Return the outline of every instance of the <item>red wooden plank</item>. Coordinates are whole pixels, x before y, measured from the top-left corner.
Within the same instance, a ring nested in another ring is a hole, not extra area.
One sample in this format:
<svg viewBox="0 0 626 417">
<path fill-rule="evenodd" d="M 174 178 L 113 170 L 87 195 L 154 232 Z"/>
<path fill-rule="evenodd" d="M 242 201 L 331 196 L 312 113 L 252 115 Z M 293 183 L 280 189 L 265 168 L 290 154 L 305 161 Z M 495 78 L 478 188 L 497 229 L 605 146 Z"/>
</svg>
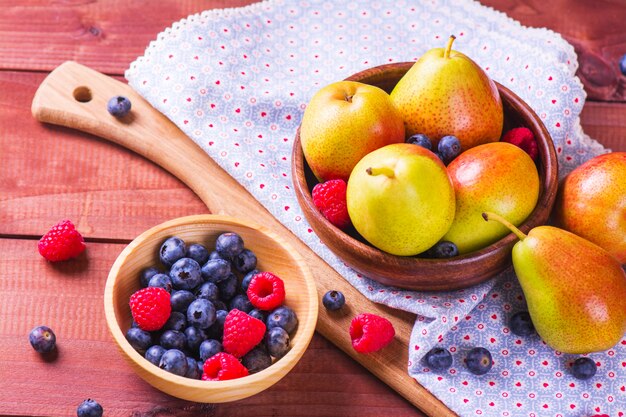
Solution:
<svg viewBox="0 0 626 417">
<path fill-rule="evenodd" d="M 212 406 L 178 400 L 154 389 L 134 374 L 121 355 L 108 332 L 103 309 L 103 292 L 108 270 L 123 247 L 119 244 L 88 243 L 88 250 L 76 260 L 58 264 L 48 263 L 37 254 L 36 240 L 0 239 L 0 282 L 3 298 L 0 310 L 0 415 L 57 416 L 74 415 L 77 405 L 87 397 L 95 398 L 104 406 L 106 416 L 153 416 L 161 412 L 165 415 L 180 416 L 204 415 L 223 416 L 281 415 L 286 416 L 380 416 L 382 406 L 386 415 L 405 416 L 423 415 L 397 394 L 317 334 L 301 361 L 284 379 L 267 391 L 242 401 Z M 56 332 L 60 355 L 53 361 L 45 362 L 28 344 L 28 333 L 35 325 L 46 324 Z"/>
</svg>

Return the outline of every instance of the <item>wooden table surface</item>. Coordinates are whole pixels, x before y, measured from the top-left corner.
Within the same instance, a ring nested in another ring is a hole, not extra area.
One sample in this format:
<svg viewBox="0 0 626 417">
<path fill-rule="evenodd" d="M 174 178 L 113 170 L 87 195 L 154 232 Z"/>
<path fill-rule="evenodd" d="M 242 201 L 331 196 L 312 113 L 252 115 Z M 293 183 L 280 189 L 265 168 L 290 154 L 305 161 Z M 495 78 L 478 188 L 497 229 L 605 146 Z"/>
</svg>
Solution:
<svg viewBox="0 0 626 417">
<path fill-rule="evenodd" d="M 247 5 L 249 0 L 89 1 L 51 2 L 42 0 L 16 1 L 0 0 L 0 255 L 0 415 L 23 416 L 70 416 L 84 398 L 95 398 L 105 407 L 105 416 L 381 416 L 421 416 L 425 415 L 317 333 L 302 360 L 288 376 L 264 393 L 239 402 L 216 405 L 191 404 L 160 393 L 134 375 L 122 359 L 107 330 L 102 309 L 102 293 L 108 270 L 127 242 L 149 227 L 175 217 L 208 212 L 206 207 L 184 184 L 148 160 L 99 138 L 68 129 L 40 124 L 31 117 L 30 106 L 35 91 L 48 72 L 66 60 L 73 60 L 120 79 L 125 69 L 165 27 L 185 16 L 211 8 Z M 626 51 L 626 32 L 622 31 L 626 8 L 620 1 L 483 0 L 484 4 L 503 11 L 528 26 L 548 27 L 561 33 L 576 49 L 580 59 L 579 74 L 589 95 L 581 117 L 585 132 L 613 150 L 626 150 L 626 79 L 619 71 L 617 62 Z M 87 240 L 88 251 L 74 262 L 50 264 L 37 254 L 37 241 L 57 220 L 69 217 Z M 33 326 L 44 323 L 56 330 L 60 347 L 59 357 L 46 364 L 28 345 L 27 334 Z"/>
</svg>

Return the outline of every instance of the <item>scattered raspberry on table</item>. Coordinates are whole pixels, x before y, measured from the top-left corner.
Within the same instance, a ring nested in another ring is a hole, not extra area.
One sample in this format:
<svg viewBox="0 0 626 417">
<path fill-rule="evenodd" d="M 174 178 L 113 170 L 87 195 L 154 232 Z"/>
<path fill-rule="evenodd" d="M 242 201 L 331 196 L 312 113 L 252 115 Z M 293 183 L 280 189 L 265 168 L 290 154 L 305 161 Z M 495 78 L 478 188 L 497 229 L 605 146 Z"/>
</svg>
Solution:
<svg viewBox="0 0 626 417">
<path fill-rule="evenodd" d="M 377 351 L 387 346 L 393 339 L 395 335 L 395 330 L 391 322 L 385 318 L 371 313 L 361 313 L 352 320 L 349 331 L 353 347 L 358 353 L 368 353 Z"/>
<path fill-rule="evenodd" d="M 312 191 L 312 197 L 314 205 L 318 208 L 324 217 L 337 227 L 343 230 L 347 229 L 352 224 L 347 209 L 346 195 L 347 185 L 345 181 L 340 179 L 333 179 L 325 182 L 316 184 Z"/>
<path fill-rule="evenodd" d="M 75 228 L 74 224 L 69 220 L 62 220 L 48 231 L 38 242 L 38 251 L 47 260 L 53 262 L 64 261 L 79 256 L 86 248 L 83 237 Z"/>
</svg>

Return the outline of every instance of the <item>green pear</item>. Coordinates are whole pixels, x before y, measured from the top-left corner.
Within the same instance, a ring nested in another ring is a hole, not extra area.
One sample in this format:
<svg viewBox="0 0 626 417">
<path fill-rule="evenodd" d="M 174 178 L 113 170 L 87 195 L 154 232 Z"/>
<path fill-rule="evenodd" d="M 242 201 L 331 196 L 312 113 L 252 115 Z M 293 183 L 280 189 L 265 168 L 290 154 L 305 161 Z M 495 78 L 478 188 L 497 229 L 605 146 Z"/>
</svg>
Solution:
<svg viewBox="0 0 626 417">
<path fill-rule="evenodd" d="M 435 148 L 442 136 L 453 135 L 459 139 L 463 151 L 478 145 L 499 140 L 503 129 L 503 111 L 502 102 L 496 85 L 474 61 L 465 55 L 450 49 L 455 38 L 451 35 L 446 48 L 434 48 L 423 54 L 400 80 L 390 94 L 392 100 L 402 115 L 407 137 L 419 133 L 426 134 L 432 141 Z"/>
<path fill-rule="evenodd" d="M 429 150 L 412 144 L 401 143 L 388 145 L 371 152 L 361 159 L 354 168 L 349 178 L 347 186 L 347 207 L 350 218 L 355 228 L 366 240 L 379 249 L 395 255 L 408 256 L 419 254 L 437 243 L 450 227 L 455 214 L 455 197 L 453 188 L 445 167 L 439 158 Z"/>
<path fill-rule="evenodd" d="M 525 296 L 531 318 L 539 335 L 547 345 L 562 353 L 581 354 L 605 350 L 614 346 L 623 336 L 626 331 L 626 274 L 617 260 L 601 247 L 577 235 L 553 226 L 537 226 L 526 235 L 505 219 L 495 213 L 483 213 L 485 220 L 496 220 L 503 224 L 519 237 L 520 241 L 515 244 L 512 251 L 513 266 Z"/>
</svg>

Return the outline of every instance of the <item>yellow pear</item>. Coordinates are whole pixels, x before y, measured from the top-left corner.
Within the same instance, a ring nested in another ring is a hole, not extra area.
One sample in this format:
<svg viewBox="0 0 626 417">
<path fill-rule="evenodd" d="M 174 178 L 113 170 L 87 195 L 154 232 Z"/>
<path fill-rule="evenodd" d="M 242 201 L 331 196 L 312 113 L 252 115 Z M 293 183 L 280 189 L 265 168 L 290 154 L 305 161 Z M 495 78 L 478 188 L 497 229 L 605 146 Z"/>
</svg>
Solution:
<svg viewBox="0 0 626 417">
<path fill-rule="evenodd" d="M 404 121 L 407 137 L 419 133 L 427 135 L 432 141 L 435 148 L 442 136 L 453 135 L 460 139 L 462 151 L 466 150 L 478 145 L 499 140 L 503 129 L 503 111 L 501 99 L 496 85 L 474 61 L 465 55 L 451 49 L 455 37 L 451 35 L 446 48 L 435 48 L 428 51 L 416 61 L 406 74 L 399 81 L 390 94 L 392 100 L 400 112 Z"/>
</svg>

